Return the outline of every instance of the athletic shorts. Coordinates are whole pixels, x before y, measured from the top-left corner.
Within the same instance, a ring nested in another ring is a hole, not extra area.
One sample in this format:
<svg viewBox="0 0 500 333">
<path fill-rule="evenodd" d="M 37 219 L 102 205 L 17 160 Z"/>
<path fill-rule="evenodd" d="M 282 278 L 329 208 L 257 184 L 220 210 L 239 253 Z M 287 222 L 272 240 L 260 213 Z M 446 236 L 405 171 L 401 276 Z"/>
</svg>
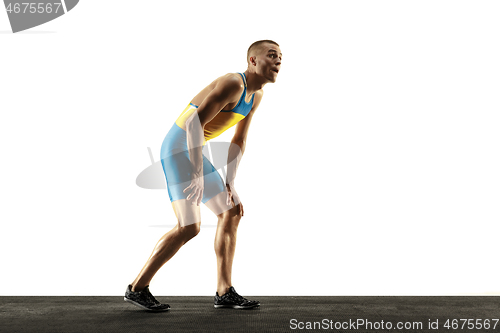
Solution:
<svg viewBox="0 0 500 333">
<path fill-rule="evenodd" d="M 181 199 L 186 199 L 188 195 L 192 192 L 192 189 L 187 190 L 184 194 L 183 190 L 191 184 L 192 165 L 189 156 L 187 145 L 186 131 L 174 123 L 162 143 L 160 156 L 164 173 L 166 178 L 168 192 L 171 202 Z M 225 185 L 223 180 L 211 162 L 203 154 L 204 193 L 203 193 L 202 203 L 205 203 L 219 193 L 225 191 Z"/>
</svg>

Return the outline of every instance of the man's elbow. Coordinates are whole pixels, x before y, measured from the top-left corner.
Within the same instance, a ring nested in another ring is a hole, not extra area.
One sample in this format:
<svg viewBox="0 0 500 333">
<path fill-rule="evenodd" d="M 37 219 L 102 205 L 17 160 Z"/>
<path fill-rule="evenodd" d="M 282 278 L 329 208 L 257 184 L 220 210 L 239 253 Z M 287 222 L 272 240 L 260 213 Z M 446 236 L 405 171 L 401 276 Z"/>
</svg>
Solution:
<svg viewBox="0 0 500 333">
<path fill-rule="evenodd" d="M 234 139 L 231 141 L 231 145 L 236 145 L 238 146 L 240 151 L 243 153 L 245 148 L 246 142 L 245 140 L 241 139 Z"/>
</svg>

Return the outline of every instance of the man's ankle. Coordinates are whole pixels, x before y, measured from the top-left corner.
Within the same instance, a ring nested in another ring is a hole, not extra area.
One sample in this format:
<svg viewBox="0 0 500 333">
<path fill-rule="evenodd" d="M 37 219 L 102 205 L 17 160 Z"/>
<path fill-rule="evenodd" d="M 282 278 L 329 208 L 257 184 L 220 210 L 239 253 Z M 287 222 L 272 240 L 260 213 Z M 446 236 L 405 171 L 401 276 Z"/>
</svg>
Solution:
<svg viewBox="0 0 500 333">
<path fill-rule="evenodd" d="M 136 286 L 132 284 L 131 287 L 131 291 L 134 292 L 139 292 L 144 290 L 146 288 L 141 286 Z"/>
<path fill-rule="evenodd" d="M 221 288 L 218 288 L 217 291 L 218 295 L 221 296 L 222 296 L 228 292 L 230 287 L 225 287 Z"/>
</svg>

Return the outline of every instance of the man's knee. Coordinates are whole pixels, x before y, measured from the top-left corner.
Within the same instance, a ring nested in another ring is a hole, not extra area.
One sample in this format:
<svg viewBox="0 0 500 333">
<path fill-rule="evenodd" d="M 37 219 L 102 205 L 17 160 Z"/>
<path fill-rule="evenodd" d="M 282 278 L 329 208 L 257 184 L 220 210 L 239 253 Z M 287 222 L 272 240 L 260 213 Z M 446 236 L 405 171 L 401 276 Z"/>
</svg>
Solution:
<svg viewBox="0 0 500 333">
<path fill-rule="evenodd" d="M 219 222 L 222 222 L 228 224 L 238 224 L 241 219 L 242 215 L 241 214 L 239 205 L 236 206 L 226 211 L 219 215 Z"/>
<path fill-rule="evenodd" d="M 178 227 L 178 231 L 183 237 L 186 241 L 191 239 L 193 238 L 200 232 L 201 228 L 201 222 L 197 222 L 199 223 L 193 223 L 188 225 L 182 226 L 182 223 L 178 223 L 180 224 Z"/>
</svg>

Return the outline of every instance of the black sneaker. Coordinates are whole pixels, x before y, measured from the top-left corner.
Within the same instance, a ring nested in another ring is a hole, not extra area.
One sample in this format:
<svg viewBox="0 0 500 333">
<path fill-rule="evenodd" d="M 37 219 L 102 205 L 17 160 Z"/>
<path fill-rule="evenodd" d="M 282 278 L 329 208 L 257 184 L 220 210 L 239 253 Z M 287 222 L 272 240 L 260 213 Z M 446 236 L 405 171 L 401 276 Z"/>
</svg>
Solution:
<svg viewBox="0 0 500 333">
<path fill-rule="evenodd" d="M 251 301 L 241 296 L 235 291 L 234 287 L 231 286 L 228 292 L 222 296 L 219 296 L 218 292 L 216 292 L 216 296 L 214 298 L 214 308 L 227 308 L 244 309 L 248 309 L 260 306 L 260 301 Z"/>
<path fill-rule="evenodd" d="M 142 291 L 135 292 L 131 290 L 132 286 L 128 285 L 125 295 L 124 300 L 133 304 L 141 308 L 152 311 L 166 311 L 170 309 L 170 306 L 167 304 L 162 304 L 158 301 L 155 298 L 149 291 L 149 285 L 145 287 Z"/>
</svg>

